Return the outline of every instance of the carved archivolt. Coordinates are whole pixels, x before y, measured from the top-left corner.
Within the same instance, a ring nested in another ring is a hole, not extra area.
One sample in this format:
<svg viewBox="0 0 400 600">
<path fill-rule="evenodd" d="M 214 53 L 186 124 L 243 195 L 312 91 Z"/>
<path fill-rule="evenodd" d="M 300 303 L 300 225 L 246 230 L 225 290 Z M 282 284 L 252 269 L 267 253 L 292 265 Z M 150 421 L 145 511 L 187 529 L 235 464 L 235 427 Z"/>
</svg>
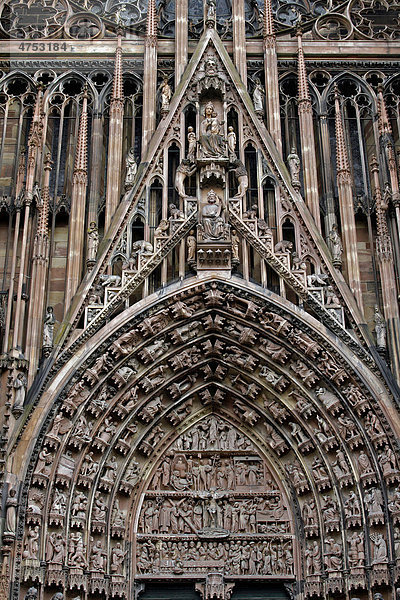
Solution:
<svg viewBox="0 0 400 600">
<path fill-rule="evenodd" d="M 132 579 L 202 577 L 220 571 L 228 581 L 237 578 L 304 580 L 306 595 L 366 586 L 367 568 L 378 585 L 389 581 L 388 563 L 398 558 L 391 527 L 400 521 L 399 480 L 395 437 L 375 398 L 378 392 L 384 393 L 366 367 L 361 374 L 349 352 L 314 328 L 312 319 L 289 311 L 286 301 L 272 302 L 236 284 L 216 281 L 186 287 L 136 314 L 128 308 L 129 317 L 121 315 L 94 338 L 90 355 L 72 358 L 60 377 L 73 377 L 56 392 L 43 395 L 52 406 L 29 459 L 20 528 L 20 556 L 16 566 L 26 587 L 39 580 L 49 591 L 52 585 L 129 597 Z"/>
</svg>

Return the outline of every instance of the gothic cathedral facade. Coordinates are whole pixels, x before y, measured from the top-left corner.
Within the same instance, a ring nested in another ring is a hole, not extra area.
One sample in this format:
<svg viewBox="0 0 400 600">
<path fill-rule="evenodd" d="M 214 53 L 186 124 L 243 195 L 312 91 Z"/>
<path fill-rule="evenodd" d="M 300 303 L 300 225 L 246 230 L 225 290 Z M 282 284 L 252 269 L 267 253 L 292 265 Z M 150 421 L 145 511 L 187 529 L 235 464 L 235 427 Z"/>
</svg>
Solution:
<svg viewBox="0 0 400 600">
<path fill-rule="evenodd" d="M 0 341 L 1 345 L 0 448 L 0 600 L 399 600 L 400 596 L 400 278 L 400 4 L 393 0 L 53 0 L 0 1 Z"/>
</svg>

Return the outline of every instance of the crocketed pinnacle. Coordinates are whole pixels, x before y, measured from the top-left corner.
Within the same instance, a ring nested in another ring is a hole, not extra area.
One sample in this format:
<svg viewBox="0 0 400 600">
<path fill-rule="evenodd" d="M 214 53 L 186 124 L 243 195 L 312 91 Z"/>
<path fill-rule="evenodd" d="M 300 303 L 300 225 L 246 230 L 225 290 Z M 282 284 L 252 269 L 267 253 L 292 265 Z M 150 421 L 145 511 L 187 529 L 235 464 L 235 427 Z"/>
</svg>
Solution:
<svg viewBox="0 0 400 600">
<path fill-rule="evenodd" d="M 274 32 L 273 17 L 272 9 L 271 0 L 264 0 L 264 36 L 265 38 L 269 37 L 274 36 Z"/>
<path fill-rule="evenodd" d="M 80 118 L 79 130 L 78 135 L 77 146 L 75 160 L 74 170 L 74 174 L 78 173 L 82 173 L 87 174 L 87 127 L 88 123 L 87 112 L 87 90 L 85 86 L 83 98 L 82 112 Z"/>
<path fill-rule="evenodd" d="M 155 0 L 149 0 L 148 5 L 147 21 L 146 28 L 146 36 L 148 37 L 155 38 L 157 34 L 157 16 L 156 5 Z"/>
<path fill-rule="evenodd" d="M 116 100 L 123 100 L 123 80 L 122 61 L 121 30 L 119 30 L 118 35 L 118 40 L 115 57 L 114 73 L 113 80 L 113 84 L 111 101 Z"/>
<path fill-rule="evenodd" d="M 26 159 L 25 150 L 22 150 L 20 154 L 19 162 L 18 167 L 16 185 L 16 198 L 18 199 L 22 191 L 25 174 L 26 164 Z"/>
<path fill-rule="evenodd" d="M 298 89 L 299 101 L 311 101 L 309 92 L 304 54 L 302 46 L 302 32 L 299 26 L 297 29 L 298 47 Z"/>
<path fill-rule="evenodd" d="M 43 237 L 48 235 L 48 225 L 49 203 L 50 199 L 49 194 L 49 186 L 50 174 L 52 167 L 53 162 L 51 159 L 51 154 L 47 153 L 44 165 L 45 176 L 44 179 L 44 183 L 42 193 L 42 205 L 39 214 L 37 233 Z"/>
<path fill-rule="evenodd" d="M 343 125 L 341 112 L 339 99 L 339 95 L 336 85 L 335 88 L 335 127 L 336 137 L 337 159 L 337 173 L 349 173 L 350 171 L 348 158 L 346 145 L 345 141 Z"/>
<path fill-rule="evenodd" d="M 29 134 L 28 142 L 28 146 L 36 146 L 36 147 L 40 145 L 40 136 L 42 132 L 43 128 L 43 91 L 42 86 L 43 85 L 39 84 L 35 103 L 34 112 Z"/>
<path fill-rule="evenodd" d="M 382 85 L 379 85 L 378 88 L 377 98 L 378 102 L 377 101 L 378 119 L 378 127 L 380 135 L 387 133 L 392 133 L 392 129 L 390 123 L 387 112 L 386 105 L 383 94 L 383 89 Z"/>
</svg>

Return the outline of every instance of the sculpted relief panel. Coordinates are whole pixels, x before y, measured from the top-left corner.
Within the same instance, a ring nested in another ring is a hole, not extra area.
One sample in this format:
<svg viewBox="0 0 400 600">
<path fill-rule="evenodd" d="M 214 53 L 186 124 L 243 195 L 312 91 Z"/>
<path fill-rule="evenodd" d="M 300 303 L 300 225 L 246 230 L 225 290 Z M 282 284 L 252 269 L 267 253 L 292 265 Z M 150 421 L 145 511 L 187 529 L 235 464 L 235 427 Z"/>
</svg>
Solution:
<svg viewBox="0 0 400 600">
<path fill-rule="evenodd" d="M 194 573 L 207 573 L 213 570 L 232 576 L 287 576 L 293 574 L 293 545 L 289 513 L 281 491 L 254 445 L 230 424 L 216 416 L 209 416 L 177 438 L 171 452 L 156 469 L 148 489 L 144 494 L 138 525 L 137 548 L 137 570 L 142 576 L 151 575 L 166 576 Z"/>
</svg>

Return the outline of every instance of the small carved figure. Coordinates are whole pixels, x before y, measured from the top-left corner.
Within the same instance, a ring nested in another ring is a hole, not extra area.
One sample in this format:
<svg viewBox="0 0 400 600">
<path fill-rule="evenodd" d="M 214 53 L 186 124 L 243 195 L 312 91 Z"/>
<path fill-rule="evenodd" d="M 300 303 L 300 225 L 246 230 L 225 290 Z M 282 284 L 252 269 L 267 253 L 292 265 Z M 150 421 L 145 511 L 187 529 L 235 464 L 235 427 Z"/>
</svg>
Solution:
<svg viewBox="0 0 400 600">
<path fill-rule="evenodd" d="M 53 342 L 55 319 L 53 307 L 49 306 L 47 309 L 46 314 L 44 319 L 43 334 L 43 341 L 42 345 L 45 347 L 53 347 Z"/>
<path fill-rule="evenodd" d="M 185 178 L 194 174 L 196 170 L 196 165 L 191 165 L 189 159 L 183 159 L 179 165 L 176 170 L 175 181 L 175 188 L 181 198 L 186 197 L 186 193 L 184 184 Z"/>
<path fill-rule="evenodd" d="M 101 540 L 99 540 L 94 543 L 92 548 L 90 560 L 91 564 L 91 568 L 95 571 L 104 571 L 106 564 L 106 558 L 107 554 L 103 548 Z"/>
<path fill-rule="evenodd" d="M 201 223 L 204 239 L 211 240 L 221 239 L 224 235 L 225 227 L 225 222 L 223 216 L 223 205 L 221 200 L 214 190 L 210 190 L 207 194 L 207 204 L 204 205 L 201 210 Z"/>
<path fill-rule="evenodd" d="M 177 220 L 184 219 L 184 213 L 180 210 L 177 208 L 175 204 L 170 204 L 169 207 L 170 216 L 170 220 L 173 221 Z"/>
<path fill-rule="evenodd" d="M 127 553 L 123 551 L 120 543 L 117 543 L 115 547 L 111 552 L 111 574 L 122 575 L 123 569 L 123 564 L 125 557 Z"/>
<path fill-rule="evenodd" d="M 363 475 L 373 473 L 373 471 L 370 460 L 366 453 L 362 449 L 357 459 L 360 475 Z"/>
<path fill-rule="evenodd" d="M 37 600 L 38 592 L 37 588 L 33 587 L 30 587 L 27 592 L 25 596 L 24 600 Z"/>
<path fill-rule="evenodd" d="M 291 252 L 291 251 L 293 247 L 293 243 L 290 241 L 286 240 L 282 240 L 277 243 L 274 248 L 274 252 L 277 253 Z"/>
<path fill-rule="evenodd" d="M 34 527 L 29 527 L 26 532 L 24 545 L 23 558 L 29 560 L 37 560 L 38 556 L 39 547 L 39 543 L 38 541 L 40 536 L 39 531 L 39 526 L 37 525 Z"/>
<path fill-rule="evenodd" d="M 14 400 L 13 411 L 22 411 L 23 409 L 25 399 L 27 383 L 27 379 L 23 373 L 19 373 L 14 380 L 13 385 L 15 391 L 14 396 Z"/>
<path fill-rule="evenodd" d="M 293 146 L 289 155 L 287 156 L 287 160 L 292 184 L 295 188 L 300 186 L 300 181 L 299 177 L 300 169 L 300 161 L 299 157 L 296 152 L 296 150 Z"/>
<path fill-rule="evenodd" d="M 236 149 L 236 135 L 232 126 L 229 126 L 228 129 L 227 142 L 228 140 L 228 146 L 230 154 L 235 155 Z"/>
<path fill-rule="evenodd" d="M 125 183 L 125 187 L 128 191 L 128 189 L 132 188 L 137 172 L 137 165 L 134 148 L 133 147 L 129 149 L 126 159 L 126 168 Z"/>
<path fill-rule="evenodd" d="M 193 127 L 189 126 L 187 135 L 188 147 L 187 158 L 191 164 L 192 163 L 193 163 L 195 159 L 195 155 L 197 143 L 196 136 Z"/>
<path fill-rule="evenodd" d="M 170 105 L 170 101 L 172 96 L 172 91 L 170 86 L 168 82 L 168 78 L 166 77 L 165 77 L 161 86 L 161 113 L 164 114 L 169 112 Z"/>
<path fill-rule="evenodd" d="M 382 533 L 375 534 L 371 534 L 370 537 L 373 543 L 373 558 L 372 563 L 373 565 L 384 564 L 388 562 L 387 544 L 385 539 Z"/>
<path fill-rule="evenodd" d="M 186 243 L 188 252 L 187 256 L 187 260 L 190 264 L 190 262 L 194 262 L 196 259 L 196 239 L 194 235 L 195 231 L 191 230 L 187 238 Z"/>
<path fill-rule="evenodd" d="M 16 496 L 16 491 L 13 487 L 9 491 L 8 496 L 6 502 L 6 512 L 5 527 L 4 534 L 15 535 L 16 529 L 16 515 L 18 503 Z"/>
<path fill-rule="evenodd" d="M 234 172 L 234 174 L 238 181 L 238 191 L 234 198 L 243 198 L 245 195 L 248 188 L 248 176 L 246 168 L 243 163 L 239 159 L 235 159 L 232 163 L 233 167 L 229 170 Z"/>
<path fill-rule="evenodd" d="M 337 225 L 334 223 L 328 237 L 331 244 L 331 249 L 333 261 L 334 266 L 340 266 L 342 263 L 342 259 L 343 247 L 341 239 L 337 229 Z"/>
<path fill-rule="evenodd" d="M 265 92 L 263 87 L 262 86 L 260 79 L 257 78 L 255 82 L 255 87 L 253 93 L 253 99 L 254 109 L 256 113 L 262 115 L 264 111 L 264 100 Z"/>
<path fill-rule="evenodd" d="M 231 234 L 232 250 L 232 259 L 235 263 L 239 262 L 239 248 L 240 240 L 238 235 L 237 234 L 236 230 L 232 230 Z"/>
<path fill-rule="evenodd" d="M 88 229 L 87 234 L 87 261 L 95 261 L 97 253 L 99 242 L 99 235 L 98 228 L 96 222 L 91 222 Z"/>
<path fill-rule="evenodd" d="M 341 571 L 343 563 L 342 558 L 342 551 L 341 544 L 337 542 L 332 538 L 330 538 L 325 541 L 326 548 L 324 561 L 328 571 Z"/>
<path fill-rule="evenodd" d="M 377 348 L 380 350 L 386 350 L 386 323 L 384 318 L 382 314 L 380 313 L 378 305 L 375 305 L 374 319 L 375 327 L 375 331 L 377 343 Z"/>
<path fill-rule="evenodd" d="M 314 540 L 311 547 L 308 545 L 305 550 L 307 575 L 311 575 L 318 574 L 321 572 L 322 565 L 321 560 L 321 551 L 318 542 Z"/>
</svg>

